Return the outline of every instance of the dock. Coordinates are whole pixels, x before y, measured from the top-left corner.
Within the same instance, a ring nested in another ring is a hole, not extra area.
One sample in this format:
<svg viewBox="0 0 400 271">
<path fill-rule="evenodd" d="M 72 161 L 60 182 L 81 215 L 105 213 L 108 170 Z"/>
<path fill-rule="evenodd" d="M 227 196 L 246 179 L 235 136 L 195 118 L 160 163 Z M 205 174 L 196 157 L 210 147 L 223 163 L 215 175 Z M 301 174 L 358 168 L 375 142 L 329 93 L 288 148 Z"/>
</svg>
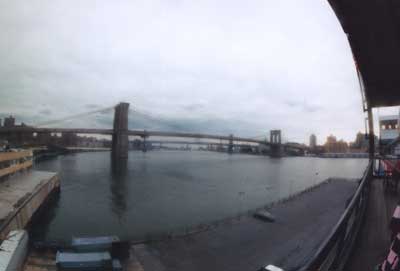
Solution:
<svg viewBox="0 0 400 271">
<path fill-rule="evenodd" d="M 226 222 L 214 228 L 195 234 L 163 241 L 133 245 L 132 249 L 135 256 L 136 268 L 131 270 L 162 271 L 178 271 L 223 270 L 230 271 L 257 270 L 262 266 L 273 264 L 285 270 L 291 270 L 301 267 L 315 252 L 337 222 L 357 188 L 358 184 L 357 180 L 332 179 L 315 188 L 289 200 L 278 204 L 267 210 L 276 217 L 276 221 L 272 223 L 266 222 L 251 215 L 246 216 Z M 141 267 L 137 267 L 139 262 Z"/>
<path fill-rule="evenodd" d="M 28 224 L 34 215 L 46 201 L 52 193 L 59 190 L 59 177 L 57 173 L 51 172 L 38 171 L 30 169 L 32 165 L 32 152 L 21 151 L 21 152 L 0 153 L 0 161 L 3 167 L 0 171 L 0 175 L 2 178 L 0 182 L 0 240 L 4 240 L 10 231 L 15 230 L 24 229 Z"/>
</svg>

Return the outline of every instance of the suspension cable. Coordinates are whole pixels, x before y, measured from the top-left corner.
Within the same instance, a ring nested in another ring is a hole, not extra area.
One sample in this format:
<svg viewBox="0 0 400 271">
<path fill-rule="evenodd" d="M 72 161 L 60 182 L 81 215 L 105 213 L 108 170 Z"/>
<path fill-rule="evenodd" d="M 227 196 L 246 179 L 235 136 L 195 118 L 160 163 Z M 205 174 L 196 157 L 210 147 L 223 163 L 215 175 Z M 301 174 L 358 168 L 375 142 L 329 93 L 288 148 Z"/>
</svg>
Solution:
<svg viewBox="0 0 400 271">
<path fill-rule="evenodd" d="M 103 108 L 87 112 L 77 114 L 66 117 L 60 119 L 48 121 L 40 123 L 38 123 L 35 125 L 36 127 L 49 125 L 66 121 L 82 117 L 87 116 L 98 113 L 103 112 L 101 113 L 107 112 L 114 109 L 115 108 L 115 104 L 114 106 L 110 107 Z"/>
</svg>

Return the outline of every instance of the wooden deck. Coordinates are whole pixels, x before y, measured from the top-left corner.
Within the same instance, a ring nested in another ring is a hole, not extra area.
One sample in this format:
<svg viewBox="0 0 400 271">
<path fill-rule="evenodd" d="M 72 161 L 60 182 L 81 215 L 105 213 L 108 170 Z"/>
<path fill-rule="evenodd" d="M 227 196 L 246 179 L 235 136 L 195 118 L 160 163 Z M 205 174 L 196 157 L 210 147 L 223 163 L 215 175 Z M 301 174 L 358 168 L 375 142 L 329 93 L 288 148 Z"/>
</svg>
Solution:
<svg viewBox="0 0 400 271">
<path fill-rule="evenodd" d="M 57 270 L 55 262 L 55 254 L 54 252 L 49 250 L 44 250 L 46 251 L 39 251 L 41 252 L 34 251 L 30 251 L 24 265 L 23 270 L 24 271 L 55 271 Z"/>
<path fill-rule="evenodd" d="M 385 191 L 381 178 L 372 180 L 368 202 L 367 211 L 365 217 L 364 223 L 362 227 L 352 255 L 351 256 L 345 270 L 373 270 L 375 266 L 383 261 L 388 252 L 390 244 L 390 234 L 389 223 L 396 205 L 399 199 L 398 194 L 390 191 Z"/>
</svg>

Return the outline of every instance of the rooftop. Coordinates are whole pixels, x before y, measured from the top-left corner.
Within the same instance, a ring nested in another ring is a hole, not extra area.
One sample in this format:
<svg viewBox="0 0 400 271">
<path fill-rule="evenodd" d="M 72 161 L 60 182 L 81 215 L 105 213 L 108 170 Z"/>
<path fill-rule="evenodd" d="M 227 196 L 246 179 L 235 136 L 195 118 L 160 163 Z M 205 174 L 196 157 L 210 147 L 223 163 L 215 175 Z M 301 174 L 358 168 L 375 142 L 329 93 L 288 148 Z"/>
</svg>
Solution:
<svg viewBox="0 0 400 271">
<path fill-rule="evenodd" d="M 383 116 L 379 116 L 379 120 L 381 121 L 388 120 L 397 120 L 399 119 L 399 115 L 387 115 Z"/>
<path fill-rule="evenodd" d="M 365 88 L 364 93 L 369 105 L 373 107 L 379 107 L 400 105 L 400 78 L 397 73 L 400 69 L 400 1 L 354 0 L 328 0 L 339 20 L 345 33 L 347 34 L 356 64 L 360 72 Z"/>
</svg>

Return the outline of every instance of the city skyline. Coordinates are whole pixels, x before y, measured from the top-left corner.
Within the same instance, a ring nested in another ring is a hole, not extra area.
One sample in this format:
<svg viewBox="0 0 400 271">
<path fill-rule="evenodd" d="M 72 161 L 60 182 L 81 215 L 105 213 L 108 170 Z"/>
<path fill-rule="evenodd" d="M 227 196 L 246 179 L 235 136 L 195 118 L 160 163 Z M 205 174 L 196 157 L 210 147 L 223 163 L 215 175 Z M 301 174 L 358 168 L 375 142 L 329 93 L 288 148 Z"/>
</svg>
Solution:
<svg viewBox="0 0 400 271">
<path fill-rule="evenodd" d="M 363 141 L 367 140 L 365 133 L 358 131 L 356 135 L 354 140 L 347 141 L 341 138 L 337 138 L 332 132 L 327 136 L 325 141 L 320 140 L 321 144 L 318 144 L 318 137 L 314 134 L 310 135 L 308 144 L 297 142 L 291 142 L 294 143 L 298 143 L 309 146 L 311 148 L 319 147 L 321 146 L 325 146 L 333 141 L 334 143 L 339 142 L 348 144 L 349 147 L 353 145 L 360 145 Z M 9 127 L 33 126 L 27 123 L 20 122 L 11 114 L 4 118 L 5 119 L 0 118 L 0 127 L 6 127 L 11 128 Z M 105 135 L 100 135 L 92 134 L 90 135 L 83 135 L 84 138 L 88 138 L 105 139 L 112 137 Z M 61 133 L 48 133 L 49 135 L 54 134 L 56 138 L 58 134 L 61 136 L 63 135 Z M 269 141 L 269 137 L 265 136 L 265 140 Z M 156 139 L 160 137 L 155 136 Z M 168 140 L 165 141 L 168 142 Z"/>
</svg>

